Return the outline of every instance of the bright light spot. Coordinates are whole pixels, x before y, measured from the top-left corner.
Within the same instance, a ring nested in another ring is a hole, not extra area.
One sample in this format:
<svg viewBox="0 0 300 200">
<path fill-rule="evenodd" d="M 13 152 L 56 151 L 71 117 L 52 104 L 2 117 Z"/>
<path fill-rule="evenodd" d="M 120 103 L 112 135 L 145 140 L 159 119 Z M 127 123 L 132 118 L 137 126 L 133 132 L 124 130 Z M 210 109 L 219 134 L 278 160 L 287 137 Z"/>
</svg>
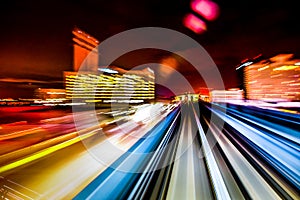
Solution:
<svg viewBox="0 0 300 200">
<path fill-rule="evenodd" d="M 146 104 L 139 107 L 137 107 L 137 109 L 135 113 L 132 117 L 132 120 L 137 123 L 145 123 L 150 120 L 155 118 L 155 117 L 159 116 L 163 108 L 163 104 L 161 103 L 157 103 L 155 104 Z"/>
<path fill-rule="evenodd" d="M 274 78 L 282 76 L 282 74 L 275 74 L 277 75 L 272 75 L 271 78 Z"/>
<path fill-rule="evenodd" d="M 258 69 L 258 71 L 266 70 L 265 69 L 269 68 L 269 65 L 266 66 Z"/>
<path fill-rule="evenodd" d="M 195 0 L 191 2 L 191 6 L 192 10 L 193 10 L 204 17 L 205 18 L 210 21 L 215 20 L 219 15 L 219 6 L 215 3 L 209 0 Z"/>
<path fill-rule="evenodd" d="M 47 92 L 47 94 L 65 94 L 65 92 Z"/>
<path fill-rule="evenodd" d="M 300 83 L 293 83 L 288 85 L 292 86 L 299 86 L 300 84 Z"/>
<path fill-rule="evenodd" d="M 147 69 L 149 72 L 154 74 L 154 72 L 151 68 L 147 67 Z"/>
<path fill-rule="evenodd" d="M 244 63 L 237 68 L 235 69 L 237 70 L 241 68 L 242 67 L 251 65 L 253 62 L 249 61 L 249 62 Z"/>
<path fill-rule="evenodd" d="M 207 29 L 205 22 L 200 19 L 194 15 L 193 14 L 190 14 L 186 15 L 183 22 L 184 26 L 185 26 L 190 29 L 194 32 L 198 34 L 205 32 Z"/>
<path fill-rule="evenodd" d="M 255 81 L 249 81 L 248 84 L 252 84 L 257 83 L 257 80 L 253 80 Z"/>
<path fill-rule="evenodd" d="M 108 73 L 119 73 L 117 71 L 107 68 L 99 68 L 99 72 L 100 71 Z"/>
<path fill-rule="evenodd" d="M 178 61 L 175 58 L 171 57 L 167 57 L 165 58 L 164 58 L 160 61 L 160 65 L 156 69 L 159 75 L 163 78 L 164 78 L 168 79 L 174 72 L 178 67 L 179 65 Z"/>
<path fill-rule="evenodd" d="M 300 64 L 300 62 L 298 62 L 293 65 L 295 65 L 299 66 Z"/>
<path fill-rule="evenodd" d="M 294 83 L 295 81 L 296 80 L 292 80 L 290 81 L 282 81 L 281 84 L 285 84 Z"/>
<path fill-rule="evenodd" d="M 85 105 L 87 103 L 65 103 L 63 104 L 58 104 L 61 105 L 69 106 L 78 105 Z"/>
<path fill-rule="evenodd" d="M 58 104 L 46 103 L 42 105 L 46 106 L 56 106 Z"/>
<path fill-rule="evenodd" d="M 122 100 L 110 99 L 112 100 L 103 100 L 103 103 L 141 103 L 145 101 L 143 100 L 134 99 L 126 100 L 127 99 Z"/>
</svg>

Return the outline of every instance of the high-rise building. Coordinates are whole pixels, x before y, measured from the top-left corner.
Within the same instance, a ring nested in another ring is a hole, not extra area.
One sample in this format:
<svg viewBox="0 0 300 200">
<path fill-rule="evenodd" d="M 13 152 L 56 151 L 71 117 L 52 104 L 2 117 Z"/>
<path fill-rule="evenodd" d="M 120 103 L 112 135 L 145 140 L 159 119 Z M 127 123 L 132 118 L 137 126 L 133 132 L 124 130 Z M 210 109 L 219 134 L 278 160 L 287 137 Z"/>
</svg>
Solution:
<svg viewBox="0 0 300 200">
<path fill-rule="evenodd" d="M 264 59 L 256 62 L 250 61 L 243 63 L 238 69 L 243 69 L 244 82 L 246 93 L 246 98 L 250 100 L 257 100 L 277 102 L 280 101 L 300 101 L 300 59 L 295 59 L 293 54 L 280 54 L 275 56 L 268 59 Z"/>
<path fill-rule="evenodd" d="M 64 80 L 66 95 L 66 99 L 89 103 L 140 103 L 154 100 L 155 96 L 155 80 L 154 71 L 149 68 L 145 68 L 142 70 L 127 70 L 114 66 L 109 66 L 99 67 L 98 47 L 99 41 L 93 37 L 78 28 L 74 28 L 72 32 L 73 36 L 73 71 L 64 71 Z"/>
<path fill-rule="evenodd" d="M 77 28 L 74 28 L 72 32 L 73 36 L 73 67 L 74 71 L 97 71 L 98 69 L 98 51 L 97 46 L 99 45 L 99 41 L 90 35 L 88 34 L 76 27 Z"/>
<path fill-rule="evenodd" d="M 66 98 L 70 100 L 72 99 L 81 101 L 95 103 L 95 102 L 104 103 L 140 103 L 146 101 L 152 101 L 155 97 L 155 86 L 154 81 L 155 79 L 153 70 L 149 68 L 145 68 L 142 70 L 129 70 L 129 71 L 116 67 L 109 67 L 105 68 L 98 68 L 101 70 L 97 72 L 64 72 L 66 93 Z"/>
</svg>

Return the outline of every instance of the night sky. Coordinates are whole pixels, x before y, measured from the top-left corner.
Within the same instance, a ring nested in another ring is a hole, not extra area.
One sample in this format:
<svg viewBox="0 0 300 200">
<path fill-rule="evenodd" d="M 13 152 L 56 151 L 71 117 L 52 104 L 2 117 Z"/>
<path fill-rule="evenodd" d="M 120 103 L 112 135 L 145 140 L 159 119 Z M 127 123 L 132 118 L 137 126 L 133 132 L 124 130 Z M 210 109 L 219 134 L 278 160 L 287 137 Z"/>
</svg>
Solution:
<svg viewBox="0 0 300 200">
<path fill-rule="evenodd" d="M 263 1 L 255 0 L 229 1 L 214 0 L 220 7 L 220 15 L 215 21 L 207 22 L 208 30 L 204 34 L 198 35 L 183 26 L 181 21 L 186 14 L 192 12 L 188 0 L 151 0 L 147 1 L 135 0 L 124 1 L 80 0 L 63 0 L 59 1 L 53 0 L 38 1 L 14 0 L 1 1 L 0 12 L 0 22 L 1 26 L 0 37 L 0 98 L 32 97 L 32 89 L 39 87 L 49 87 L 58 88 L 62 87 L 63 70 L 72 70 L 72 37 L 71 32 L 75 25 L 101 41 L 115 34 L 129 29 L 148 26 L 169 28 L 184 33 L 199 42 L 211 56 L 221 72 L 226 88 L 238 86 L 235 68 L 242 60 L 262 54 L 268 57 L 281 53 L 293 53 L 298 55 L 300 48 L 299 11 L 295 1 L 286 0 L 282 1 L 270 0 Z M 144 60 L 133 62 L 127 62 L 123 59 L 121 65 L 129 70 L 133 65 L 148 61 L 156 61 L 157 54 L 152 58 L 142 53 Z M 203 85 L 195 83 L 197 88 Z M 190 76 L 189 71 L 185 76 Z"/>
</svg>

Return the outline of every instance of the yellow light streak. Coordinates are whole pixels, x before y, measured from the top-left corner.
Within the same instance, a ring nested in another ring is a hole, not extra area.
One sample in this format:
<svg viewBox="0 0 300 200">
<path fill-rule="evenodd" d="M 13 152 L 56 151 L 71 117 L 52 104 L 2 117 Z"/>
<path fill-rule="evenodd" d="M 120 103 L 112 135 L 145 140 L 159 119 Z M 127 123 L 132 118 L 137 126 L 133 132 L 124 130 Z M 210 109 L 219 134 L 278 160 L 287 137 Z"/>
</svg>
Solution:
<svg viewBox="0 0 300 200">
<path fill-rule="evenodd" d="M 294 65 L 284 65 L 280 67 L 278 67 L 273 69 L 273 71 L 279 71 L 292 70 L 297 68 L 300 66 Z"/>
<path fill-rule="evenodd" d="M 259 68 L 258 71 L 261 71 L 266 69 L 270 67 L 269 66 L 268 64 L 267 66 Z"/>
<path fill-rule="evenodd" d="M 0 174 L 6 171 L 10 170 L 28 163 L 43 157 L 55 152 L 59 150 L 69 146 L 87 138 L 92 136 L 92 135 L 96 134 L 98 129 L 88 133 L 81 136 L 78 136 L 74 138 L 64 142 L 51 147 L 47 148 L 36 153 L 27 157 L 21 159 L 17 161 L 11 163 L 7 165 L 0 167 Z M 70 133 L 73 134 L 75 133 Z"/>
</svg>

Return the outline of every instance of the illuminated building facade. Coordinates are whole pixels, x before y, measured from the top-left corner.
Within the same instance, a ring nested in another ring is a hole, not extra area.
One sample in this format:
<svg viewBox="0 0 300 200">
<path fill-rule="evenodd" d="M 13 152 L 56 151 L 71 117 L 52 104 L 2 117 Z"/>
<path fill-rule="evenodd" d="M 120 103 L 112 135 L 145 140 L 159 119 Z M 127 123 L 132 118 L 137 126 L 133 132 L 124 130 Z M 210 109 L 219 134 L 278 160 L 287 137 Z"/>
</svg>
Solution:
<svg viewBox="0 0 300 200">
<path fill-rule="evenodd" d="M 244 83 L 247 96 L 246 95 L 247 99 L 252 100 L 258 100 L 274 102 L 283 101 L 300 101 L 300 60 L 294 59 L 292 54 L 280 54 L 271 58 L 262 60 L 258 62 L 250 62 L 245 66 L 243 67 L 244 77 Z"/>
<path fill-rule="evenodd" d="M 39 88 L 35 90 L 35 97 L 43 100 L 56 99 L 58 99 L 65 100 L 66 96 L 65 89 L 61 89 L 47 88 Z"/>
<path fill-rule="evenodd" d="M 140 103 L 146 101 L 152 101 L 155 97 L 155 81 L 154 72 L 150 68 L 146 68 L 142 70 L 132 70 L 128 71 L 120 68 L 114 67 L 108 68 L 99 68 L 100 72 L 79 72 L 81 73 L 73 72 L 64 72 L 66 94 L 66 98 L 70 100 L 76 100 L 83 101 L 87 103 L 114 103 L 112 102 L 121 103 Z"/>
<path fill-rule="evenodd" d="M 177 102 L 181 101 L 182 102 L 197 102 L 199 99 L 199 94 L 195 94 L 188 93 L 180 95 L 175 96 L 175 97 L 174 101 Z"/>
<path fill-rule="evenodd" d="M 208 102 L 210 101 L 210 96 L 208 95 L 200 94 L 199 97 L 199 99 L 203 101 Z"/>
<path fill-rule="evenodd" d="M 226 90 L 214 90 L 210 92 L 210 98 L 211 102 L 224 102 L 224 103 L 228 102 L 239 101 L 243 100 L 243 94 L 244 96 L 243 90 L 235 89 L 230 89 Z"/>
<path fill-rule="evenodd" d="M 76 72 L 80 70 L 87 71 L 97 71 L 98 65 L 98 53 L 97 46 L 99 45 L 99 41 L 93 37 L 81 30 L 77 28 L 74 28 L 72 32 L 73 36 L 73 68 Z"/>
</svg>

